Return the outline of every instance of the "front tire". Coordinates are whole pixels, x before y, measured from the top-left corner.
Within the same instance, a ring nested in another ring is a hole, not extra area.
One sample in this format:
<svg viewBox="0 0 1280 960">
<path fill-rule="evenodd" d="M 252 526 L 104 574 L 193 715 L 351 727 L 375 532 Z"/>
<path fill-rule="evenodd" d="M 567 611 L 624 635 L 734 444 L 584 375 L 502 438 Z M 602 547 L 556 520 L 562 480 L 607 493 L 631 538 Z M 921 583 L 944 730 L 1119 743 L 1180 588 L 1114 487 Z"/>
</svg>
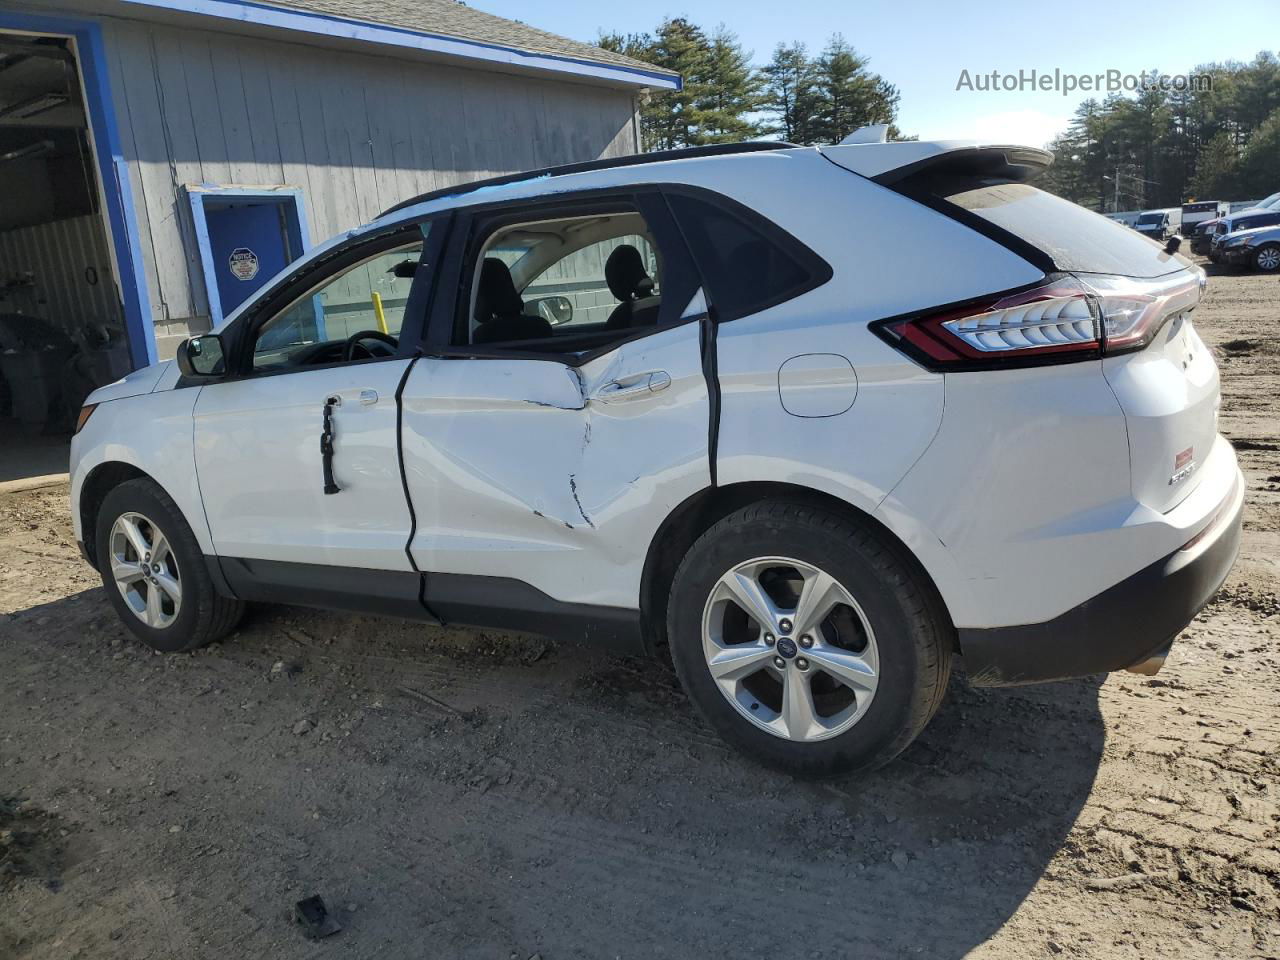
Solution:
<svg viewBox="0 0 1280 960">
<path fill-rule="evenodd" d="M 1280 244 L 1267 244 L 1258 248 L 1254 255 L 1254 268 L 1262 272 L 1273 273 L 1280 271 Z"/>
<path fill-rule="evenodd" d="M 98 515 L 96 530 L 96 560 L 110 602 L 126 626 L 145 644 L 160 652 L 186 652 L 221 638 L 235 627 L 244 612 L 243 602 L 218 595 L 207 571 L 202 551 L 179 508 L 162 488 L 148 478 L 137 478 L 118 485 L 107 494 Z"/>
<path fill-rule="evenodd" d="M 676 573 L 668 609 L 668 630 L 675 670 L 697 710 L 729 743 L 760 760 L 798 775 L 825 776 L 873 769 L 893 759 L 922 732 L 943 699 L 950 671 L 952 629 L 933 590 L 880 532 L 827 510 L 801 502 L 766 501 L 742 509 L 715 524 L 692 546 Z"/>
</svg>

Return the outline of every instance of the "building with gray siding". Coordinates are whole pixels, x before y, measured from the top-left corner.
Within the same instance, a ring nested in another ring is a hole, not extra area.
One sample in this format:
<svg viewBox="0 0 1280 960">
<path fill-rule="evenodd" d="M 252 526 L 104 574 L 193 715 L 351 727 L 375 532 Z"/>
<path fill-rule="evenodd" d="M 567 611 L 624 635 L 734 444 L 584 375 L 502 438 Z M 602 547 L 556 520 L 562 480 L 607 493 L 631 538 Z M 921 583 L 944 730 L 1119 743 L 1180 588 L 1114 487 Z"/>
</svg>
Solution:
<svg viewBox="0 0 1280 960">
<path fill-rule="evenodd" d="M 0 205 L 0 391 L 0 417 L 15 415 L 14 390 L 29 398 L 28 378 L 36 376 L 65 421 L 78 388 L 170 354 L 183 336 L 208 329 L 305 248 L 368 220 L 403 198 L 456 183 L 538 167 L 638 152 L 637 103 L 645 91 L 679 88 L 679 77 L 636 61 L 445 0 L 49 0 L 37 3 L 0 0 L 0 184 L 9 196 Z M 84 384 L 69 386 L 74 363 Z"/>
</svg>

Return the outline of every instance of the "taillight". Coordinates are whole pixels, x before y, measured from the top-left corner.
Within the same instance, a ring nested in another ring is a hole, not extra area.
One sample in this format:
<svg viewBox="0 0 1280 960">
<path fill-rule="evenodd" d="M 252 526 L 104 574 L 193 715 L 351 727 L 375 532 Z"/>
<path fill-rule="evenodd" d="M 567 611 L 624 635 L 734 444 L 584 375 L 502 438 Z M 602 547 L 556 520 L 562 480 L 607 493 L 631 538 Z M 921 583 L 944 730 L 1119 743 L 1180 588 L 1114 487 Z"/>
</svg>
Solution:
<svg viewBox="0 0 1280 960">
<path fill-rule="evenodd" d="M 931 369 L 951 371 L 1005 367 L 1021 367 L 1092 359 L 1143 348 L 1170 317 L 1193 308 L 1200 299 L 1203 278 L 1181 272 L 1177 280 L 1146 281 L 1096 275 L 1054 277 L 1039 286 L 1009 294 L 1001 294 L 940 312 L 917 314 L 879 322 L 872 327 L 885 339 Z"/>
</svg>

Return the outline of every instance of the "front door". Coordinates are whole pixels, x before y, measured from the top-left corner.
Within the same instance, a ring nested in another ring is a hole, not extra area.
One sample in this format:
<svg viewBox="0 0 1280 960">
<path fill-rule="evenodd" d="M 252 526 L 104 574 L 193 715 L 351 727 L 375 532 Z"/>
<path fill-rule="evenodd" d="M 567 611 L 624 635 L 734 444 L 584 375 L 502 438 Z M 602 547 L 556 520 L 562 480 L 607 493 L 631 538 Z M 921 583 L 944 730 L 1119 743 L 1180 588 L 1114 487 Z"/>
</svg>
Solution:
<svg viewBox="0 0 1280 960">
<path fill-rule="evenodd" d="M 205 217 L 214 270 L 213 281 L 216 285 L 222 316 L 229 315 L 302 252 L 291 249 L 285 204 L 274 201 L 250 201 L 213 205 L 206 199 Z"/>
<path fill-rule="evenodd" d="M 412 359 L 420 330 L 418 293 L 430 282 L 426 270 L 418 269 L 424 243 L 421 229 L 415 228 L 336 250 L 303 276 L 237 321 L 232 378 L 202 387 L 194 412 L 196 463 L 201 492 L 216 552 L 221 558 L 368 571 L 412 571 L 405 550 L 412 524 L 398 460 L 396 393 Z M 321 441 L 327 420 L 332 441 L 329 478 Z"/>
</svg>

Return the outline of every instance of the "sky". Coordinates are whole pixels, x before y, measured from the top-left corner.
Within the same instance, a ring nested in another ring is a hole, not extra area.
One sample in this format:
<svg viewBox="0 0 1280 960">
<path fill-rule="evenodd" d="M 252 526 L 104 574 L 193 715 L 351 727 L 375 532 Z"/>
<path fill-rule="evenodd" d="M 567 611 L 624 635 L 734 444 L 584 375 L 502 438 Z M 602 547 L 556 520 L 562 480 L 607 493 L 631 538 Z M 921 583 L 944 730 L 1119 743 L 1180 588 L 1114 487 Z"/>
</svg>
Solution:
<svg viewBox="0 0 1280 960">
<path fill-rule="evenodd" d="M 474 7 L 582 41 L 594 42 L 601 32 L 650 32 L 666 17 L 683 16 L 708 29 L 723 23 L 736 33 L 757 64 L 767 61 L 778 42 L 802 41 L 816 54 L 833 32 L 839 32 L 901 93 L 898 127 L 923 139 L 962 138 L 991 139 L 1040 146 L 1064 129 L 1079 102 L 1091 94 L 1059 91 L 957 89 L 966 69 L 975 88 L 978 74 L 1030 72 L 1092 75 L 1110 70 L 1132 75 L 1144 70 L 1183 75 L 1202 62 L 1250 60 L 1263 48 L 1280 53 L 1280 0 L 1070 0 L 1058 3 L 964 2 L 960 0 L 905 0 L 874 4 L 852 0 L 657 0 L 653 3 L 614 4 L 591 0 L 467 0 Z"/>
</svg>

